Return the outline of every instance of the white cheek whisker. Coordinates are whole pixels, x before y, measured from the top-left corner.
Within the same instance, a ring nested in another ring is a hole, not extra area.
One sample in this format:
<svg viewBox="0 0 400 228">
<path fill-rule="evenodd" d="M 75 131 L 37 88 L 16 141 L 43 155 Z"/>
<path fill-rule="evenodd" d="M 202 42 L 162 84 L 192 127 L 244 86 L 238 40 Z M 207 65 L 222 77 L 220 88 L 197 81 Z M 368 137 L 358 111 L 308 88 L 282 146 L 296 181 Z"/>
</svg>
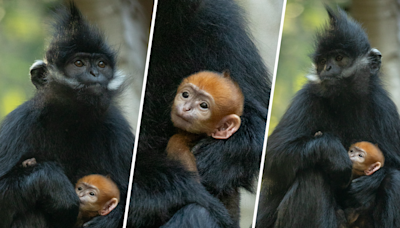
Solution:
<svg viewBox="0 0 400 228">
<path fill-rule="evenodd" d="M 320 83 L 321 81 L 318 75 L 317 76 L 317 72 L 315 64 L 312 64 L 312 65 L 309 71 L 309 74 L 306 75 L 306 78 L 311 82 L 316 83 Z"/>
<path fill-rule="evenodd" d="M 109 83 L 107 87 L 107 89 L 111 91 L 116 90 L 124 83 L 126 77 L 123 71 L 122 70 L 118 70 L 115 74 L 114 77 Z"/>
</svg>

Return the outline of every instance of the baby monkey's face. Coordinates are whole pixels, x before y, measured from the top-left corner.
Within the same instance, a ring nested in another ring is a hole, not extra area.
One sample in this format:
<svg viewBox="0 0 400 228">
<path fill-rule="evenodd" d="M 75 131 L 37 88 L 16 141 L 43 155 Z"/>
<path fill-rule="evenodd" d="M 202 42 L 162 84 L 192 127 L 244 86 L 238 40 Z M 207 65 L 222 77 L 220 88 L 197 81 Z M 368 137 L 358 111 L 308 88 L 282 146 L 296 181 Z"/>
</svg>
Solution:
<svg viewBox="0 0 400 228">
<path fill-rule="evenodd" d="M 75 188 L 75 190 L 80 200 L 80 208 L 86 210 L 91 210 L 94 208 L 92 207 L 97 207 L 97 205 L 96 203 L 98 200 L 99 189 L 96 187 L 92 185 L 85 183 L 78 183 Z"/>
<path fill-rule="evenodd" d="M 354 163 L 352 164 L 358 163 L 360 164 L 364 163 L 367 156 L 367 153 L 363 150 L 360 148 L 354 146 L 349 149 L 348 154 L 350 158 L 350 160 Z"/>
<path fill-rule="evenodd" d="M 383 154 L 377 146 L 371 143 L 367 142 L 359 142 L 350 146 L 348 153 L 349 157 L 353 164 L 352 169 L 353 167 L 353 177 L 356 177 L 364 175 L 370 175 L 381 168 L 383 166 L 384 160 Z"/>
</svg>

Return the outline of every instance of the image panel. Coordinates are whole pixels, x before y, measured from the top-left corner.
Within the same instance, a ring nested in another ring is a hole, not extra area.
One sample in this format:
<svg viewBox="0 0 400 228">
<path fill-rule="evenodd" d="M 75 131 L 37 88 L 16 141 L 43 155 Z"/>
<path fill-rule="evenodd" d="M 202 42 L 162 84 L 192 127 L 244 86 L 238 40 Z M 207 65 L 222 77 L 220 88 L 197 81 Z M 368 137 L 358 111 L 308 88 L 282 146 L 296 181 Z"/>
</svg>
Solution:
<svg viewBox="0 0 400 228">
<path fill-rule="evenodd" d="M 398 227 L 399 222 L 400 208 L 396 202 L 399 197 L 400 138 L 399 103 L 399 42 L 398 38 L 399 24 L 399 4 L 395 1 L 333 1 L 325 2 L 314 0 L 303 1 L 287 0 L 280 53 L 271 113 L 262 183 L 258 208 L 256 227 Z"/>
<path fill-rule="evenodd" d="M 114 227 L 122 227 L 133 152 L 134 138 L 138 115 L 152 12 L 153 1 L 115 1 L 99 0 L 59 1 L 55 0 L 31 1 L 16 0 L 12 1 L 0 1 L 0 194 L 0 227 Z"/>
<path fill-rule="evenodd" d="M 255 193 L 262 155 L 272 78 L 277 50 L 281 17 L 284 1 L 261 1 L 201 0 L 189 1 L 158 1 L 147 77 L 136 157 L 127 227 L 147 226 L 152 227 L 251 227 L 255 204 Z"/>
</svg>

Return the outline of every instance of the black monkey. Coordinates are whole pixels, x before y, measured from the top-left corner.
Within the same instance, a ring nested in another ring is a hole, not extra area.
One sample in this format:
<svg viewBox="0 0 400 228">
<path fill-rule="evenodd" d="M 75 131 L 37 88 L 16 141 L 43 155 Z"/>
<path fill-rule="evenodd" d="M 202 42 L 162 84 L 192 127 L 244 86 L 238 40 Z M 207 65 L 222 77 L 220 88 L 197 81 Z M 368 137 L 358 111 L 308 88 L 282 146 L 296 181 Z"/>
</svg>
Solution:
<svg viewBox="0 0 400 228">
<path fill-rule="evenodd" d="M 113 99 L 120 92 L 125 77 L 116 70 L 116 54 L 106 43 L 98 29 L 89 25 L 72 3 L 69 8 L 62 8 L 57 13 L 58 17 L 54 25 L 55 33 L 45 55 L 44 61 L 36 61 L 30 69 L 31 79 L 37 90 L 34 97 L 20 106 L 5 118 L 0 129 L 0 227 L 64 227 L 69 228 L 74 226 L 78 213 L 79 202 L 73 186 L 80 177 L 95 173 L 112 176 L 121 191 L 121 199 L 125 199 L 129 177 L 134 137 L 128 124 Z M 125 201 L 108 215 L 94 218 L 88 227 L 121 227 Z M 21 162 L 34 157 L 38 163 L 31 167 L 22 167 Z"/>
<path fill-rule="evenodd" d="M 369 218 L 366 222 L 373 227 L 400 227 L 400 173 L 398 169 L 400 165 L 400 123 L 396 107 L 382 87 L 380 76 L 381 55 L 378 50 L 371 48 L 367 36 L 359 24 L 352 20 L 341 10 L 335 14 L 331 9 L 327 9 L 330 18 L 329 24 L 317 34 L 314 53 L 312 57 L 315 68 L 309 77 L 310 81 L 297 94 L 268 141 L 263 180 L 263 186 L 259 208 L 257 227 L 338 227 L 345 221 L 342 214 L 338 213 L 338 209 L 347 207 L 341 203 L 343 199 L 350 198 L 357 207 L 364 208 L 358 219 Z M 351 163 L 347 155 L 347 150 L 354 139 L 378 142 L 387 162 L 380 172 L 351 184 L 349 191 L 343 190 L 349 183 L 351 175 Z M 319 130 L 323 133 L 315 135 Z"/>
<path fill-rule="evenodd" d="M 170 111 L 177 88 L 183 78 L 193 73 L 203 70 L 207 70 L 221 72 L 228 69 L 233 80 L 237 81 L 241 88 L 245 97 L 244 113 L 241 118 L 242 124 L 239 130 L 227 140 L 219 140 L 207 139 L 201 141 L 195 150 L 197 165 L 202 183 L 209 192 L 220 199 L 229 210 L 237 226 L 239 219 L 239 195 L 238 188 L 243 187 L 250 191 L 258 172 L 263 144 L 270 88 L 269 74 L 254 44 L 249 37 L 240 8 L 232 0 L 180 0 L 178 1 L 159 1 L 158 5 L 144 105 L 139 138 L 138 153 L 136 161 L 133 193 L 131 201 L 131 209 L 130 220 L 133 225 L 139 223 L 137 215 L 139 211 L 134 205 L 146 206 L 146 202 L 137 202 L 145 195 L 135 193 L 136 185 L 147 185 L 162 174 L 148 172 L 144 167 L 153 167 L 152 157 L 165 156 L 165 150 L 168 140 L 176 131 L 170 120 Z M 176 223 L 185 216 L 189 218 L 203 216 L 207 211 L 196 212 L 201 207 L 193 206 L 182 207 L 194 201 L 188 198 L 193 198 L 201 190 L 192 179 L 190 189 L 199 188 L 192 193 L 187 191 L 182 193 L 171 187 L 164 189 L 164 186 L 170 186 L 169 179 L 164 178 L 159 180 L 155 189 L 149 190 L 147 197 L 152 197 L 155 193 L 162 192 L 171 195 L 171 199 L 163 203 L 161 198 L 153 198 L 147 202 L 147 209 L 154 200 L 163 206 L 167 203 L 173 203 L 177 205 L 175 210 L 183 207 L 173 218 L 168 225 Z M 159 217 L 158 224 L 162 224 L 171 217 Z M 212 227 L 206 220 L 199 227 Z M 177 172 L 169 178 L 183 175 Z M 203 202 L 203 207 L 210 211 Z"/>
</svg>

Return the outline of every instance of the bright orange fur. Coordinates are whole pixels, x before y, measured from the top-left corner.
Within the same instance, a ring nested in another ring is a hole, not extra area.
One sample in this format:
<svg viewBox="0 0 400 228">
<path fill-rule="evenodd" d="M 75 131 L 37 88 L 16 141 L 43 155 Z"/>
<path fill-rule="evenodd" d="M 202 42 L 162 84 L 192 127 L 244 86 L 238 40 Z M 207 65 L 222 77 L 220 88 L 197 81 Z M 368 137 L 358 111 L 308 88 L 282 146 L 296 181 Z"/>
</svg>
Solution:
<svg viewBox="0 0 400 228">
<path fill-rule="evenodd" d="M 241 116 L 243 112 L 244 97 L 237 83 L 233 81 L 227 72 L 223 76 L 219 74 L 213 72 L 207 71 L 202 71 L 192 75 L 184 79 L 180 86 L 180 87 L 186 83 L 190 83 L 197 86 L 200 90 L 204 90 L 212 96 L 218 108 L 212 110 L 213 112 L 213 119 L 220 119 L 224 116 L 230 114 L 235 114 Z"/>
<path fill-rule="evenodd" d="M 184 130 L 170 138 L 167 148 L 168 156 L 174 159 L 179 159 L 185 166 L 189 170 L 197 173 L 195 158 L 190 150 L 194 141 L 198 140 L 201 134 L 211 136 L 217 139 L 227 139 L 240 128 L 240 117 L 243 113 L 244 97 L 238 84 L 232 80 L 227 72 L 221 74 L 208 71 L 201 71 L 190 76 L 184 79 L 178 88 L 172 109 L 171 116 L 174 125 L 182 130 Z M 205 114 L 187 114 L 194 109 L 198 108 L 195 104 L 196 99 L 200 100 L 204 97 L 209 106 Z M 186 101 L 180 96 L 183 92 L 192 90 L 193 101 Z M 190 104 L 192 109 L 184 110 L 184 104 Z M 190 121 L 181 121 L 180 118 L 185 115 Z M 177 118 L 180 122 L 178 125 Z"/>
<path fill-rule="evenodd" d="M 378 147 L 378 146 L 371 143 L 369 142 L 363 141 L 361 142 L 360 142 L 353 144 L 355 146 L 363 149 L 368 153 L 368 157 L 366 159 L 365 163 L 369 165 L 376 161 L 380 161 L 382 164 L 383 167 L 385 159 L 382 152 Z"/>
<path fill-rule="evenodd" d="M 351 150 L 365 151 L 365 157 L 363 162 L 355 161 L 352 158 L 353 166 L 353 177 L 356 177 L 364 175 L 370 175 L 380 168 L 381 167 L 383 167 L 385 159 L 382 152 L 378 147 L 378 146 L 366 141 L 362 141 L 354 144 L 350 146 L 349 152 L 349 154 Z"/>
<path fill-rule="evenodd" d="M 96 174 L 91 174 L 93 175 L 89 175 L 85 176 L 79 180 L 78 181 L 77 183 L 82 182 L 95 186 L 99 189 L 101 193 L 98 197 L 99 198 L 97 203 L 100 205 L 104 204 L 106 201 L 114 197 L 118 199 L 119 202 L 120 198 L 120 192 L 116 184 L 108 177 L 102 175 Z"/>
<path fill-rule="evenodd" d="M 110 178 L 111 177 L 96 174 L 92 174 L 83 177 L 77 181 L 76 186 L 76 192 L 79 186 L 83 188 L 87 187 L 88 191 L 92 191 L 96 193 L 97 200 L 94 202 L 82 202 L 81 196 L 77 193 L 81 200 L 80 210 L 78 218 L 77 226 L 81 226 L 85 222 L 98 215 L 105 215 L 115 208 L 120 200 L 120 192 L 117 186 Z M 83 195 L 88 195 L 86 194 L 80 193 Z"/>
</svg>

